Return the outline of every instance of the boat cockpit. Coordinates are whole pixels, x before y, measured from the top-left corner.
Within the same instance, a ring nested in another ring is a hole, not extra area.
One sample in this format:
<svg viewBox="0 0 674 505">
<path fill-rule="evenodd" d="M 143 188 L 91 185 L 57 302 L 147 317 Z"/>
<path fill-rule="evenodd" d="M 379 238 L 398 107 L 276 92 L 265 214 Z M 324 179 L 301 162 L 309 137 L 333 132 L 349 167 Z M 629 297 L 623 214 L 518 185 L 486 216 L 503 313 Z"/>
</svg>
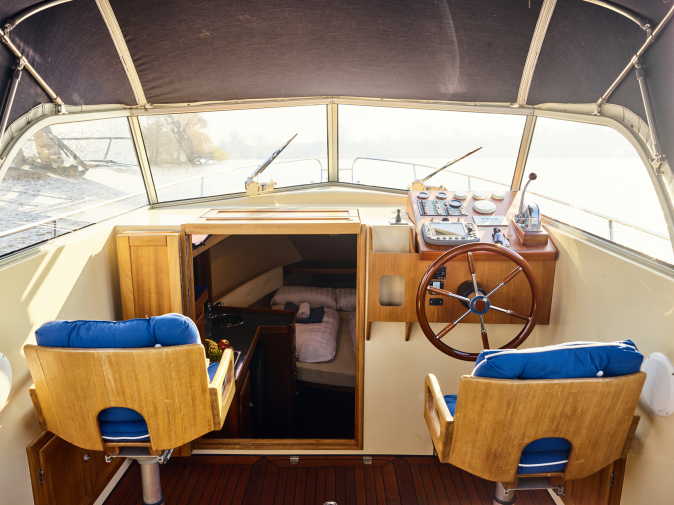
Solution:
<svg viewBox="0 0 674 505">
<path fill-rule="evenodd" d="M 15 505 L 217 504 L 496 504 L 619 505 L 671 503 L 674 458 L 674 202 L 672 84 L 673 8 L 670 1 L 539 0 L 456 2 L 232 2 L 124 0 L 12 0 L 0 6 L 0 87 L 6 91 L 0 107 L 0 297 L 3 337 L 0 349 L 0 497 Z"/>
</svg>

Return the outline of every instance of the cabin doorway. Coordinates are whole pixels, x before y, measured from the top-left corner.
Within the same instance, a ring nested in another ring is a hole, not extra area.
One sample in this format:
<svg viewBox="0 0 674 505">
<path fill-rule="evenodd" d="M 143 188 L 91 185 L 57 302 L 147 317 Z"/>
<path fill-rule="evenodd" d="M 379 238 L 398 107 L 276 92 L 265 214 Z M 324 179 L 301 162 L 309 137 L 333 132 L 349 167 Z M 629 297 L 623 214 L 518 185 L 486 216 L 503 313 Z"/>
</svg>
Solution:
<svg viewBox="0 0 674 505">
<path fill-rule="evenodd" d="M 217 361 L 220 350 L 230 346 L 235 352 L 236 394 L 223 428 L 209 434 L 194 444 L 195 449 L 294 448 L 359 448 L 362 444 L 362 295 L 358 285 L 364 282 L 364 257 L 358 252 L 364 248 L 360 234 L 219 235 L 187 234 L 192 260 L 188 266 L 194 302 L 193 314 L 210 360 Z"/>
</svg>

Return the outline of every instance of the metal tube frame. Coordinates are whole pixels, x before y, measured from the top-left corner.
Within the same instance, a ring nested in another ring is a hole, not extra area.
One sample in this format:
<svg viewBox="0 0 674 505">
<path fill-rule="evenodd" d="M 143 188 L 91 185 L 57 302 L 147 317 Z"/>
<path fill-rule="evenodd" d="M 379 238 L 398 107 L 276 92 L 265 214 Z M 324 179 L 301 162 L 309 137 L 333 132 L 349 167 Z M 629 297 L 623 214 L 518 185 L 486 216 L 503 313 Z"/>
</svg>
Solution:
<svg viewBox="0 0 674 505">
<path fill-rule="evenodd" d="M 53 0 L 39 4 L 38 4 L 23 11 L 5 23 L 4 28 L 5 32 L 8 33 L 18 26 L 19 24 L 38 13 L 61 4 L 68 3 L 73 0 Z"/>
<path fill-rule="evenodd" d="M 608 9 L 621 15 L 636 24 L 650 36 L 651 31 L 651 22 L 647 19 L 642 17 L 627 9 L 604 0 L 583 0 L 584 2 Z"/>
<path fill-rule="evenodd" d="M 1 144 L 7 126 L 17 91 L 23 73 L 24 65 L 20 60 L 14 71 L 6 96 L 6 99 L 3 105 L 2 116 L 0 120 L 0 142 Z"/>
</svg>

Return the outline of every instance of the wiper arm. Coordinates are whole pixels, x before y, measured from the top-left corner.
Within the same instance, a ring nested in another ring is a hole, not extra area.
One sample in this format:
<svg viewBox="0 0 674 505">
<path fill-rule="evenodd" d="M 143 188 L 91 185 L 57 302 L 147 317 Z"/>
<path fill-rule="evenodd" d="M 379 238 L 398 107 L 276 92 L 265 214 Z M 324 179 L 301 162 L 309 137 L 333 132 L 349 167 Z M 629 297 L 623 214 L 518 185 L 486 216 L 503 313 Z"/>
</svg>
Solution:
<svg viewBox="0 0 674 505">
<path fill-rule="evenodd" d="M 296 133 L 281 147 L 272 153 L 252 174 L 246 181 L 251 181 L 260 174 L 279 156 L 297 136 L 299 134 Z"/>
<path fill-rule="evenodd" d="M 482 146 L 477 148 L 451 161 L 434 171 L 430 174 L 421 179 L 421 182 L 425 182 L 437 174 L 456 163 L 470 156 L 476 152 L 482 149 Z"/>
</svg>

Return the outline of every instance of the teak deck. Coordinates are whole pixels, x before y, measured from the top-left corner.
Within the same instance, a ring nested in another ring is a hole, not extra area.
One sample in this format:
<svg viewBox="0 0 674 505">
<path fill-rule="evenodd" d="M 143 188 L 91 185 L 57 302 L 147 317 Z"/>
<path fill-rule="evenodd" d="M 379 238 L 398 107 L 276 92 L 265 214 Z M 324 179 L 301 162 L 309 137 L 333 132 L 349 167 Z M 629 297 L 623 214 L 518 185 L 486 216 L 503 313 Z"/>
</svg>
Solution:
<svg viewBox="0 0 674 505">
<path fill-rule="evenodd" d="M 291 465 L 288 457 L 227 456 L 194 456 L 188 459 L 175 459 L 161 467 L 163 489 L 166 503 L 200 505 L 261 505 L 319 505 L 327 501 L 335 501 L 340 505 L 491 505 L 494 485 L 449 465 L 441 464 L 434 457 L 374 457 L 371 465 L 365 465 L 361 457 L 349 456 L 335 457 L 301 456 L 298 464 Z M 138 465 L 133 464 L 107 500 L 104 505 L 127 505 L 141 502 L 140 475 Z M 518 493 L 518 505 L 554 505 L 552 498 L 544 490 Z"/>
</svg>

